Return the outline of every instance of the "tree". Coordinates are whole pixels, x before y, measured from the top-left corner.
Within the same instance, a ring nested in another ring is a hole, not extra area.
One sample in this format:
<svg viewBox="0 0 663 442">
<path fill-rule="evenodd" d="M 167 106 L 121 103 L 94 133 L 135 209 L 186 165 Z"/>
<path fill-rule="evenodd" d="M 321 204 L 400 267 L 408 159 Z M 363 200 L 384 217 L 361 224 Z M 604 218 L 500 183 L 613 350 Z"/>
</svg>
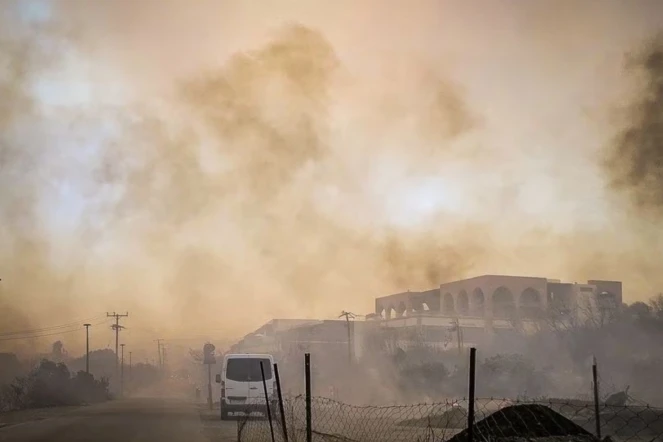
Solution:
<svg viewBox="0 0 663 442">
<path fill-rule="evenodd" d="M 0 353 L 0 385 L 9 383 L 23 372 L 23 367 L 14 353 Z"/>
<path fill-rule="evenodd" d="M 109 349 L 100 349 L 98 350 L 90 351 L 89 357 L 90 359 L 90 371 L 96 378 L 102 378 L 111 376 L 115 371 L 116 358 L 113 350 Z M 72 372 L 76 372 L 80 370 L 84 370 L 86 365 L 85 355 L 68 361 L 68 364 L 72 371 Z"/>
<path fill-rule="evenodd" d="M 96 380 L 93 375 L 81 370 L 70 380 L 73 393 L 77 401 L 81 401 L 87 403 L 101 402 L 107 400 L 109 396 L 109 383 L 107 378 L 101 378 L 100 380 Z"/>
<path fill-rule="evenodd" d="M 96 402 L 108 400 L 108 379 L 97 380 L 90 374 L 80 371 L 73 377 L 65 364 L 43 359 L 39 365 L 26 376 L 17 378 L 10 384 L 0 388 L 0 411 L 8 411 L 29 408 L 38 408 L 65 405 L 76 405 L 87 402 Z"/>
<path fill-rule="evenodd" d="M 648 318 L 652 315 L 652 307 L 646 303 L 638 301 L 630 305 L 627 305 L 624 310 L 624 313 L 628 319 L 638 320 L 642 320 Z"/>
<path fill-rule="evenodd" d="M 70 373 L 65 364 L 46 360 L 42 360 L 38 368 L 33 371 L 28 378 L 28 402 L 31 407 L 44 407 L 62 405 L 72 405 L 77 403 L 70 388 Z"/>
<path fill-rule="evenodd" d="M 52 349 L 51 356 L 54 361 L 61 362 L 63 361 L 67 354 L 66 350 L 64 349 L 64 345 L 62 341 L 58 340 L 52 344 Z"/>
<path fill-rule="evenodd" d="M 649 304 L 651 308 L 651 312 L 655 317 L 659 319 L 663 319 L 663 293 L 660 293 L 650 299 Z"/>
<path fill-rule="evenodd" d="M 194 363 L 202 364 L 204 360 L 204 354 L 202 350 L 196 349 L 189 349 L 189 354 L 191 358 Z"/>
</svg>

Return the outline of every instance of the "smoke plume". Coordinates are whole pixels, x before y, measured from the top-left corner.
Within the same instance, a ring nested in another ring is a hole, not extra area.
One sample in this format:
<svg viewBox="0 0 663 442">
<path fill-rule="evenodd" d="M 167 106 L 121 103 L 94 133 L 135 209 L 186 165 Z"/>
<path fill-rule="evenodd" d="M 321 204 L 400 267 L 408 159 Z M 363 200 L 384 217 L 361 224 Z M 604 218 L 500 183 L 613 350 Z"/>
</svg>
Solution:
<svg viewBox="0 0 663 442">
<path fill-rule="evenodd" d="M 631 58 L 628 65 L 629 73 L 634 74 L 639 81 L 637 91 L 624 115 L 624 126 L 618 135 L 610 151 L 606 166 L 611 179 L 611 183 L 615 188 L 628 194 L 636 208 L 661 216 L 663 207 L 663 36 L 650 40 L 645 48 Z"/>
<path fill-rule="evenodd" d="M 131 311 L 124 337 L 135 344 L 153 348 L 152 338 L 236 337 L 275 317 L 330 317 L 345 309 L 368 314 L 376 296 L 407 290 L 428 289 L 446 281 L 488 272 L 584 279 L 624 279 L 631 299 L 646 299 L 663 281 L 651 262 L 662 237 L 621 213 L 603 187 L 606 169 L 614 186 L 630 193 L 640 208 L 660 205 L 660 145 L 660 49 L 640 59 L 648 89 L 630 114 L 629 125 L 613 146 L 605 169 L 595 160 L 610 131 L 592 134 L 585 114 L 607 112 L 614 97 L 606 93 L 629 82 L 616 61 L 659 24 L 643 24 L 644 17 L 657 17 L 657 3 L 643 3 L 642 8 L 607 2 L 601 8 L 561 9 L 563 28 L 549 19 L 558 6 L 543 4 L 478 9 L 465 3 L 422 1 L 419 8 L 373 1 L 311 8 L 310 1 L 256 9 L 247 3 L 200 2 L 190 9 L 175 1 L 60 2 L 13 2 L 0 21 L 0 278 L 0 296 L 13 322 L 9 328 L 38 328 L 112 311 Z M 95 345 L 110 345 L 111 337 L 105 326 L 96 328 Z M 68 349 L 82 344 L 83 332 L 66 340 Z"/>
<path fill-rule="evenodd" d="M 208 305 L 221 305 L 241 295 L 246 312 L 223 318 L 225 325 L 242 323 L 245 315 L 283 316 L 323 314 L 332 296 L 339 305 L 367 292 L 380 294 L 397 287 L 427 287 L 464 273 L 472 259 L 429 225 L 419 232 L 395 231 L 378 226 L 361 226 L 322 201 L 330 193 L 343 196 L 364 193 L 362 178 L 349 168 L 348 157 L 354 154 L 350 146 L 334 145 L 331 133 L 335 93 L 341 92 L 336 82 L 343 67 L 331 44 L 317 31 L 295 23 L 284 27 L 260 48 L 233 56 L 221 67 L 178 82 L 169 100 L 161 105 L 161 116 L 153 110 L 141 110 L 109 150 L 96 175 L 102 183 L 123 189 L 114 211 L 116 227 L 132 224 L 126 235 L 144 247 L 148 261 L 158 268 L 170 268 L 165 296 L 174 303 L 173 321 L 184 326 L 204 313 Z M 412 115 L 422 118 L 416 124 L 433 125 L 431 119 L 448 120 L 445 114 L 452 115 L 450 126 L 440 128 L 435 139 L 458 137 L 472 126 L 459 96 L 443 96 L 445 86 L 438 86 L 438 96 Z M 372 154 L 379 155 L 382 149 L 372 146 Z M 462 248 L 473 243 L 468 236 Z M 217 315 L 210 309 L 210 322 Z M 178 125 L 173 115 L 185 123 Z"/>
</svg>

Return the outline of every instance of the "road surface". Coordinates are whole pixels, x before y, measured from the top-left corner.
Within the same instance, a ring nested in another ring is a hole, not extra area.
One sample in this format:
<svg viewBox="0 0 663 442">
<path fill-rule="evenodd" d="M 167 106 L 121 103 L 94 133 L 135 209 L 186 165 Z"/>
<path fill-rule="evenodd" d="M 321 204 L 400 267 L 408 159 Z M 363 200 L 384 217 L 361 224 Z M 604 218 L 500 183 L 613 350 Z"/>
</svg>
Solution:
<svg viewBox="0 0 663 442">
<path fill-rule="evenodd" d="M 238 440 L 236 422 L 219 420 L 218 411 L 211 414 L 198 405 L 173 399 L 126 399 L 67 410 L 39 416 L 38 420 L 33 420 L 29 415 L 24 422 L 12 422 L 6 426 L 0 426 L 0 441 L 25 442 L 72 442 L 85 441 L 108 442 L 112 441 L 131 442 L 207 442 L 212 441 L 229 442 Z M 4 416 L 0 413 L 0 425 Z"/>
</svg>

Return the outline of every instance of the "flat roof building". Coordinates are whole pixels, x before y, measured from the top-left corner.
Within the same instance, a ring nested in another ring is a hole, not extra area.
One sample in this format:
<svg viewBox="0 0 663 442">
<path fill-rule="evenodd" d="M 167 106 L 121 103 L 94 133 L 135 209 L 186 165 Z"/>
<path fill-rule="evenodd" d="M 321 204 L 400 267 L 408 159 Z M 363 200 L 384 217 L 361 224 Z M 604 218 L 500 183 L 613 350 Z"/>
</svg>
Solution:
<svg viewBox="0 0 663 442">
<path fill-rule="evenodd" d="M 445 283 L 434 289 L 417 292 L 405 292 L 377 298 L 375 302 L 375 316 L 387 320 L 398 319 L 418 315 L 454 318 L 470 318 L 494 320 L 536 320 L 545 318 L 571 318 L 580 321 L 611 313 L 622 304 L 622 283 L 618 281 L 590 280 L 585 283 L 564 283 L 550 278 L 497 275 L 484 275 L 466 279 Z"/>
</svg>

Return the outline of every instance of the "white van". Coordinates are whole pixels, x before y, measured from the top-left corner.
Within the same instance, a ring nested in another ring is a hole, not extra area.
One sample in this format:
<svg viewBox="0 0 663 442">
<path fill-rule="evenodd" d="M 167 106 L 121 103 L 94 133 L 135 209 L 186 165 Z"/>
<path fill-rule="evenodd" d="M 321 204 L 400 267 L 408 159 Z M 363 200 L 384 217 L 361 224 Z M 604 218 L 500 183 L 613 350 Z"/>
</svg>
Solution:
<svg viewBox="0 0 663 442">
<path fill-rule="evenodd" d="M 274 360 L 272 355 L 266 354 L 226 354 L 223 361 L 222 373 L 216 376 L 216 381 L 221 384 L 221 394 L 220 403 L 222 420 L 227 419 L 230 415 L 239 413 L 248 414 L 255 412 L 259 412 L 266 415 L 266 406 L 261 366 L 261 361 L 264 371 L 268 396 L 273 413 L 275 411 L 276 399 L 275 381 L 273 371 Z"/>
</svg>

